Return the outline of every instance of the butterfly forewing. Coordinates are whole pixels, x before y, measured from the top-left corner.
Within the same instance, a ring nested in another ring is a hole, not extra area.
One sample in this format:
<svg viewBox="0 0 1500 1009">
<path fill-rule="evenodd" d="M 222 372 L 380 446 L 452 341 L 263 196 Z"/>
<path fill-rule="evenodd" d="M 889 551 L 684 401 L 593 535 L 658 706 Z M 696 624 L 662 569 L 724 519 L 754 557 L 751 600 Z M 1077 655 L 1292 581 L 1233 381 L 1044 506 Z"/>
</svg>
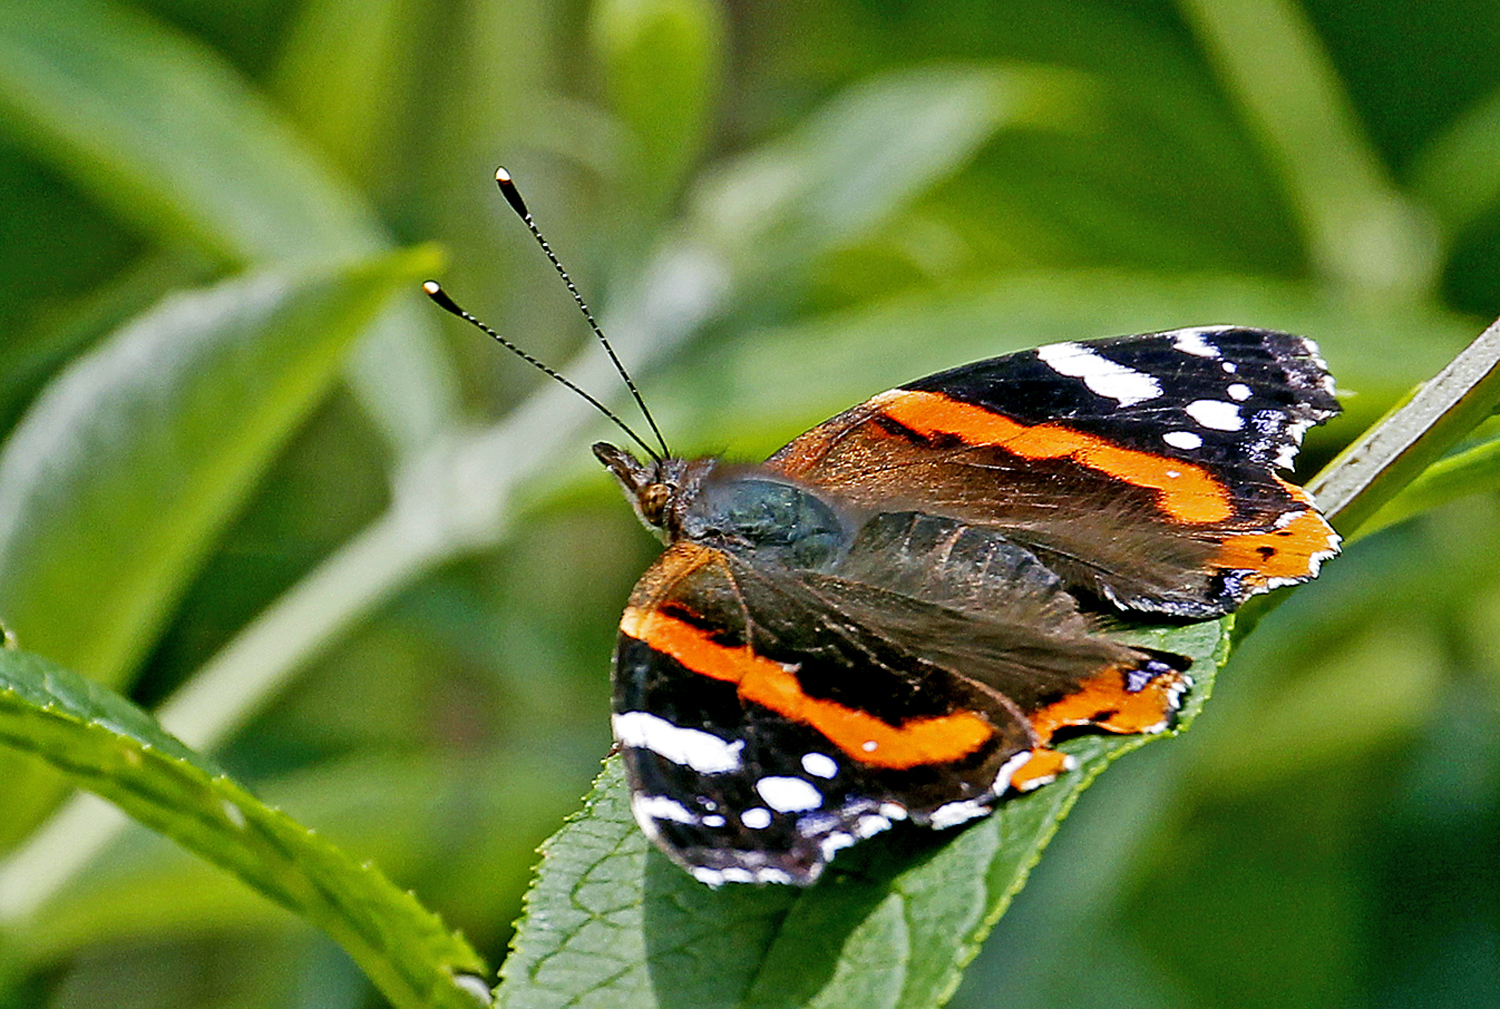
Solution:
<svg viewBox="0 0 1500 1009">
<path fill-rule="evenodd" d="M 1283 480 L 1275 470 L 1290 467 L 1306 428 L 1338 412 L 1331 381 L 1312 341 L 1289 334 L 1236 327 L 1208 327 L 1086 343 L 1058 344 L 956 368 L 881 394 L 797 438 L 771 457 L 769 465 L 851 502 L 878 508 L 898 501 L 1003 531 L 1030 547 L 1072 586 L 1098 595 L 1125 609 L 1201 618 L 1225 614 L 1254 593 L 1315 576 L 1320 562 L 1336 552 L 1337 538 L 1301 489 Z"/>
</svg>

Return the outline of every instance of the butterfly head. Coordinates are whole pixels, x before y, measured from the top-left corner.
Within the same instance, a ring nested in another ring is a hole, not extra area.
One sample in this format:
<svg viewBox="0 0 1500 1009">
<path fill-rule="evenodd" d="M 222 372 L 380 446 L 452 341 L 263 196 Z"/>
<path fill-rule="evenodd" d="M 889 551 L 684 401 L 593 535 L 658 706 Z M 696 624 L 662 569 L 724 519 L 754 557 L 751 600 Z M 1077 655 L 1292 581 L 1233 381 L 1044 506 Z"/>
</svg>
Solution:
<svg viewBox="0 0 1500 1009">
<path fill-rule="evenodd" d="M 710 459 L 691 460 L 669 457 L 641 462 L 628 451 L 600 441 L 591 447 L 595 456 L 613 474 L 644 525 L 667 542 L 676 539 L 680 532 L 682 513 L 687 503 L 696 497 L 704 479 L 715 466 L 716 460 Z"/>
<path fill-rule="evenodd" d="M 626 451 L 604 442 L 592 446 L 596 456 L 615 475 L 642 522 L 668 544 L 685 539 L 767 563 L 809 569 L 824 567 L 843 554 L 859 522 L 859 514 L 766 467 L 725 465 L 715 458 L 683 459 L 668 457 L 643 463 Z"/>
</svg>

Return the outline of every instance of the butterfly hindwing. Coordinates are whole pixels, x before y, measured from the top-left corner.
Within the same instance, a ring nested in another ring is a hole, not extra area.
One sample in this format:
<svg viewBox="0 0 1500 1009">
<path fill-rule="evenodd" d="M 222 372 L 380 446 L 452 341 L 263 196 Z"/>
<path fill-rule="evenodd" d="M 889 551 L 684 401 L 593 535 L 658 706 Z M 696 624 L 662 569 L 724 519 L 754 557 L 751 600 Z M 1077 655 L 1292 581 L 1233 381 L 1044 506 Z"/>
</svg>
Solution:
<svg viewBox="0 0 1500 1009">
<path fill-rule="evenodd" d="M 1165 729 L 1185 683 L 1186 659 L 1122 646 L 1095 633 L 1059 584 L 1034 558 L 998 535 L 929 516 L 880 514 L 863 527 L 837 565 L 823 573 L 751 564 L 731 553 L 685 542 L 674 545 L 641 581 L 622 621 L 615 676 L 615 731 L 623 750 L 637 818 L 659 846 L 704 881 L 810 882 L 839 849 L 905 819 L 944 828 L 986 813 L 1005 792 L 1045 784 L 1068 766 L 1047 744 L 1056 730 L 1073 724 L 1133 733 Z"/>
</svg>

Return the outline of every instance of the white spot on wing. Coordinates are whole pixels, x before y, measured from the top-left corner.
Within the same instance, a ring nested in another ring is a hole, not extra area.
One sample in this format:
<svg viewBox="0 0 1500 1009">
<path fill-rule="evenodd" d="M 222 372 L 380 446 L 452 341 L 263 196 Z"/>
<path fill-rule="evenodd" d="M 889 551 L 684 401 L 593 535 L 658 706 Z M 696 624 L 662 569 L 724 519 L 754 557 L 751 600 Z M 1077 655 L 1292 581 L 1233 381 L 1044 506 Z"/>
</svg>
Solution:
<svg viewBox="0 0 1500 1009">
<path fill-rule="evenodd" d="M 1205 428 L 1227 431 L 1237 431 L 1243 428 L 1244 420 L 1237 405 L 1223 401 L 1200 399 L 1189 404 L 1184 408 L 1186 413 Z"/>
<path fill-rule="evenodd" d="M 1204 332 L 1218 332 L 1223 327 L 1206 327 L 1202 328 L 1178 330 L 1173 333 L 1173 346 L 1178 350 L 1191 355 L 1207 358 L 1217 358 L 1221 356 L 1219 349 L 1215 347 L 1204 339 Z"/>
<path fill-rule="evenodd" d="M 837 831 L 831 833 L 820 842 L 820 851 L 825 861 L 831 860 L 837 851 L 852 846 L 856 839 L 851 833 Z"/>
<path fill-rule="evenodd" d="M 1011 787 L 1011 779 L 1015 772 L 1027 763 L 1032 755 L 1032 750 L 1022 750 L 1006 760 L 999 770 L 990 790 L 996 795 L 1001 795 Z"/>
<path fill-rule="evenodd" d="M 1243 383 L 1236 382 L 1229 385 L 1226 390 L 1231 399 L 1238 401 L 1243 401 L 1249 398 L 1252 393 L 1251 388 Z"/>
<path fill-rule="evenodd" d="M 698 817 L 677 801 L 665 796 L 655 795 L 636 795 L 631 798 L 632 811 L 639 822 L 647 818 L 670 821 L 687 824 L 695 824 L 699 822 Z"/>
<path fill-rule="evenodd" d="M 992 810 L 988 805 L 972 800 L 960 800 L 943 805 L 934 810 L 930 817 L 930 825 L 935 829 L 945 829 L 988 814 Z"/>
<path fill-rule="evenodd" d="M 744 745 L 743 740 L 727 741 L 705 731 L 677 726 L 666 720 L 642 710 L 614 714 L 611 719 L 615 738 L 623 746 L 645 749 L 673 763 L 688 767 L 701 774 L 719 774 L 736 770 L 741 766 L 740 753 Z"/>
<path fill-rule="evenodd" d="M 740 821 L 743 826 L 752 829 L 763 829 L 769 826 L 772 820 L 770 812 L 762 807 L 753 807 L 743 811 L 740 815 Z"/>
<path fill-rule="evenodd" d="M 1162 396 L 1161 386 L 1153 376 L 1124 366 L 1108 359 L 1091 349 L 1075 343 L 1059 343 L 1036 348 L 1037 358 L 1060 374 L 1080 379 L 1089 390 L 1100 396 L 1116 400 L 1122 408 Z"/>
<path fill-rule="evenodd" d="M 798 812 L 816 809 L 823 804 L 823 797 L 815 786 L 801 778 L 782 776 L 770 776 L 759 779 L 755 784 L 756 791 L 771 808 L 779 812 Z"/>
<path fill-rule="evenodd" d="M 838 774 L 838 765 L 833 759 L 823 753 L 809 752 L 802 757 L 801 764 L 804 770 L 813 776 L 825 779 L 832 779 Z"/>
<path fill-rule="evenodd" d="M 1162 440 L 1170 446 L 1183 450 L 1195 450 L 1202 447 L 1203 441 L 1202 437 L 1195 433 L 1187 431 L 1171 431 L 1162 435 Z"/>
</svg>

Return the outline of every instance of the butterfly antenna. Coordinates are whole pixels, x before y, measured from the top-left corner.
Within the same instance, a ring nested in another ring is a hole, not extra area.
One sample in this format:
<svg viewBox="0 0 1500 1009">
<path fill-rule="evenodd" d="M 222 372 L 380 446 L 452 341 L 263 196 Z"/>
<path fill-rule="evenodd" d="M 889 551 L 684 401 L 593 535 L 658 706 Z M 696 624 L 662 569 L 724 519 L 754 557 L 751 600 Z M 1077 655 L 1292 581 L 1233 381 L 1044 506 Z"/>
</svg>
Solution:
<svg viewBox="0 0 1500 1009">
<path fill-rule="evenodd" d="M 612 411 L 587 392 L 549 366 L 531 355 L 459 306 L 442 288 L 437 281 L 429 280 L 422 285 L 425 293 L 439 307 L 470 324 L 486 334 L 502 346 L 545 374 L 582 397 L 617 426 L 632 440 L 643 449 L 653 461 L 660 461 L 663 457 L 642 439 Z"/>
<path fill-rule="evenodd" d="M 603 347 L 636 403 L 660 446 L 663 457 L 671 455 L 666 442 L 637 387 L 595 319 L 582 296 L 537 226 L 510 174 L 504 167 L 496 169 L 495 180 L 503 196 L 525 225 L 561 278 L 587 321 L 589 327 Z"/>
</svg>

